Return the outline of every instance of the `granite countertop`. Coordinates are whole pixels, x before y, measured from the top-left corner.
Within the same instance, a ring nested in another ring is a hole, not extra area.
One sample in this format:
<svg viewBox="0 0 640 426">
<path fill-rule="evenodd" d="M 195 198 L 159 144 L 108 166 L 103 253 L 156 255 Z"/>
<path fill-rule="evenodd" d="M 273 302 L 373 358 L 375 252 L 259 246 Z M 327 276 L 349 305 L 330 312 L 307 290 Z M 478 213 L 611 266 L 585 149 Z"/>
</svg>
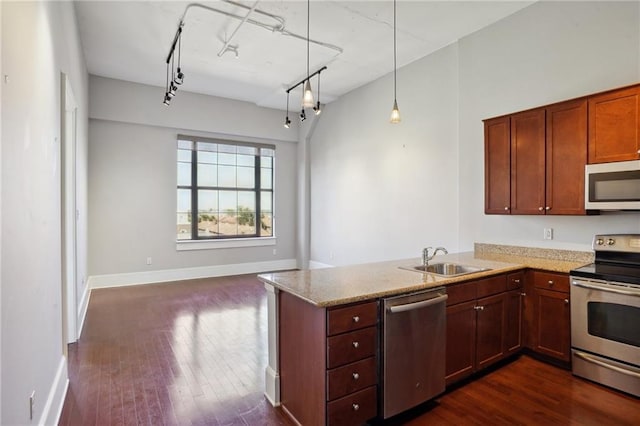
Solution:
<svg viewBox="0 0 640 426">
<path fill-rule="evenodd" d="M 363 264 L 331 268 L 271 273 L 262 274 L 258 276 L 260 280 L 281 290 L 292 294 L 318 307 L 328 307 L 417 291 L 490 276 L 507 272 L 530 268 L 566 273 L 589 262 L 588 253 L 583 256 L 578 251 L 576 255 L 545 257 L 535 257 L 529 252 L 523 253 L 517 250 L 500 250 L 500 246 L 476 246 L 475 251 L 436 256 L 430 263 L 451 262 L 491 269 L 490 270 L 454 277 L 445 277 L 408 270 L 400 268 L 421 265 L 421 258 Z"/>
</svg>

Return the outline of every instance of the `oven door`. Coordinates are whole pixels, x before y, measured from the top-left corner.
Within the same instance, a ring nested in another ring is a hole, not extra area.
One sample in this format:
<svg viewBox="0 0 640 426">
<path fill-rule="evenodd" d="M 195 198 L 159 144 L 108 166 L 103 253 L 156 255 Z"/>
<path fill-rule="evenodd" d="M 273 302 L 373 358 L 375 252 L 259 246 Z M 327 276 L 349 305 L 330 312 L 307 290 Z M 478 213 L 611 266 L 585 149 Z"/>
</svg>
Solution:
<svg viewBox="0 0 640 426">
<path fill-rule="evenodd" d="M 640 289 L 608 283 L 604 281 L 571 277 L 571 336 L 573 348 L 621 361 L 636 366 L 640 366 Z"/>
</svg>

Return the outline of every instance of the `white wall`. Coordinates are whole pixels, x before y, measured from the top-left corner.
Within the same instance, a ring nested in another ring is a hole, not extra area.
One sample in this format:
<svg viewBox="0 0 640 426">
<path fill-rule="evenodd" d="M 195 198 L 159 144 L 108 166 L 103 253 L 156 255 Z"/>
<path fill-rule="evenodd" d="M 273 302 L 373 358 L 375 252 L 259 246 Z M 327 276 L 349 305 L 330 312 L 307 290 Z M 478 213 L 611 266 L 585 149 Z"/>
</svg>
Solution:
<svg viewBox="0 0 640 426">
<path fill-rule="evenodd" d="M 2 343 L 2 401 L 2 424 L 29 424 L 29 395 L 35 390 L 35 414 L 32 423 L 54 423 L 61 405 L 67 378 L 66 363 L 62 355 L 61 302 L 60 109 L 60 72 L 68 74 L 79 106 L 77 135 L 80 164 L 86 148 L 87 132 L 88 80 L 78 37 L 73 4 L 69 2 L 2 2 L 2 75 L 8 75 L 9 83 L 2 82 L 2 189 L 1 194 L 2 214 L 1 239 L 2 287 L 1 331 Z M 86 199 L 82 199 L 82 181 L 86 179 L 86 168 L 81 163 L 78 168 L 79 192 L 78 206 L 82 217 L 86 217 Z"/>
<path fill-rule="evenodd" d="M 346 95 L 326 107 L 311 141 L 311 260 L 334 265 L 406 257 L 417 257 L 423 246 L 443 245 L 451 250 L 472 251 L 474 242 L 489 242 L 520 245 L 589 250 L 593 234 L 608 232 L 640 232 L 640 213 L 608 214 L 594 217 L 518 216 L 484 215 L 484 184 L 483 119 L 634 83 L 640 81 L 640 2 L 538 2 L 427 57 L 398 70 L 398 100 L 403 122 L 395 126 L 387 123 L 393 97 L 391 74 Z M 554 241 L 543 241 L 543 228 L 554 228 Z"/>
<path fill-rule="evenodd" d="M 281 111 L 257 107 L 248 103 L 179 91 L 168 108 L 162 104 L 163 92 L 162 88 L 91 76 L 90 81 L 91 106 L 89 164 L 89 199 L 90 221 L 89 270 L 92 277 L 97 276 L 215 266 L 291 260 L 295 266 L 296 204 L 296 171 L 297 129 L 286 130 L 282 125 L 284 116 Z M 176 138 L 180 134 L 260 141 L 276 144 L 275 203 L 277 242 L 275 246 L 184 251 L 176 251 Z M 146 257 L 152 257 L 153 265 L 146 265 Z"/>
<path fill-rule="evenodd" d="M 389 118 L 393 103 L 393 75 L 388 75 L 348 94 L 326 106 L 311 140 L 311 259 L 316 262 L 337 265 L 398 258 L 418 257 L 424 246 L 444 246 L 453 251 L 457 250 L 458 230 L 458 203 L 457 86 L 458 82 L 457 47 L 452 45 L 399 70 L 398 75 L 398 102 L 403 123 L 390 125 Z"/>
<path fill-rule="evenodd" d="M 589 249 L 593 234 L 609 232 L 640 232 L 640 214 L 634 213 L 585 217 L 484 215 L 483 146 L 483 119 L 530 108 L 634 83 L 640 81 L 639 53 L 640 37 L 639 2 L 540 2 L 459 41 L 459 63 L 460 195 L 460 248 L 473 249 L 473 242 L 491 242 L 531 246 Z M 543 241 L 543 228 L 554 228 L 554 241 Z"/>
</svg>

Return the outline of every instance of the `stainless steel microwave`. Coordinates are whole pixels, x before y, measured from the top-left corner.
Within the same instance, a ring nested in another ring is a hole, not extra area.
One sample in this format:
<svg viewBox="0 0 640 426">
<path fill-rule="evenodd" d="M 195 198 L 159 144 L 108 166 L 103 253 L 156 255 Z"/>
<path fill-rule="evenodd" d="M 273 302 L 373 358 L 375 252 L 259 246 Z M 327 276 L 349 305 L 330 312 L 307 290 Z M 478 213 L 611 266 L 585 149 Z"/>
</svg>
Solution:
<svg viewBox="0 0 640 426">
<path fill-rule="evenodd" d="M 586 165 L 585 172 L 585 209 L 590 210 L 640 210 L 640 160 L 627 161 Z"/>
</svg>

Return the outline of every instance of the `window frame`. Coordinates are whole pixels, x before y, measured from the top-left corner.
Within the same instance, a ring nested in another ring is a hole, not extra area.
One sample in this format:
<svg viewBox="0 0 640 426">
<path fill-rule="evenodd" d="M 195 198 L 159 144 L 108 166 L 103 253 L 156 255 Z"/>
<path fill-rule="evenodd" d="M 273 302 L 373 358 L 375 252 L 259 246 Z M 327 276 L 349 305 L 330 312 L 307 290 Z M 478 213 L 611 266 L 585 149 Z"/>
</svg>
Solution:
<svg viewBox="0 0 640 426">
<path fill-rule="evenodd" d="M 176 141 L 176 168 L 180 163 L 178 156 L 178 151 L 187 149 L 179 147 L 181 141 L 191 142 L 191 158 L 189 163 L 191 168 L 190 185 L 179 185 L 176 179 L 176 196 L 180 190 L 189 190 L 191 220 L 190 239 L 179 239 L 176 233 L 177 250 L 188 250 L 204 248 L 212 248 L 212 243 L 221 247 L 235 247 L 269 245 L 275 244 L 276 235 L 275 218 L 275 166 L 276 146 L 271 144 L 203 137 L 178 134 Z M 242 234 L 203 236 L 199 235 L 198 220 L 200 213 L 198 209 L 199 199 L 199 194 L 201 190 L 243 192 L 252 194 L 255 202 L 255 233 L 249 234 Z M 252 188 L 239 187 L 237 183 L 234 187 L 215 185 L 217 186 L 198 186 L 198 152 L 206 152 L 198 149 L 198 142 L 237 147 L 248 147 L 257 149 L 254 159 L 254 183 Z M 261 217 L 263 213 L 262 209 L 261 194 L 268 191 L 271 195 L 271 235 L 260 235 Z M 262 149 L 271 150 L 271 184 L 269 189 L 262 189 Z M 182 213 L 176 204 L 176 214 Z M 228 244 L 219 244 L 224 241 Z M 239 243 L 234 245 L 234 241 Z"/>
</svg>

